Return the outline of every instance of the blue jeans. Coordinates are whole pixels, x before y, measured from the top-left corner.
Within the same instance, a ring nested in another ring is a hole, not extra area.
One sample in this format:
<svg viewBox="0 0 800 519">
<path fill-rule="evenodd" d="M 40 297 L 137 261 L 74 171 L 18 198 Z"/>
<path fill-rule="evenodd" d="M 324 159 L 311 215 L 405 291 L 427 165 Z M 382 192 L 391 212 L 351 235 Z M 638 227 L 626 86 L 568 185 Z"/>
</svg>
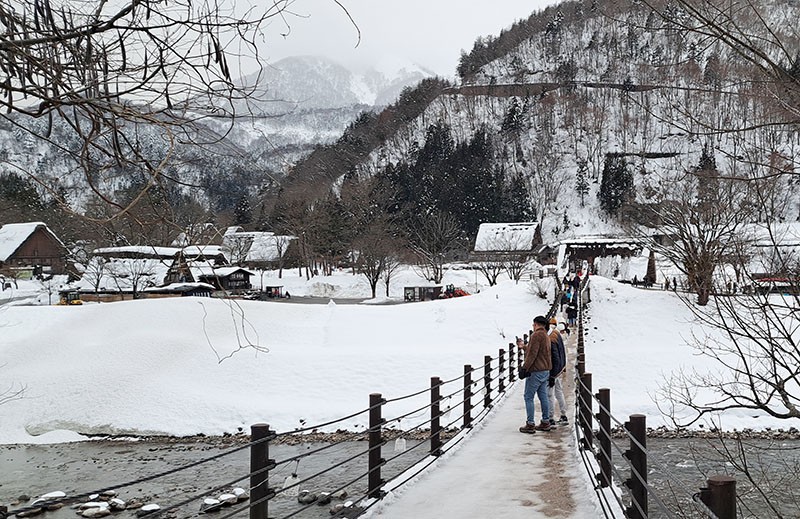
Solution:
<svg viewBox="0 0 800 519">
<path fill-rule="evenodd" d="M 550 415 L 550 405 L 548 395 L 548 390 L 549 370 L 543 371 L 535 371 L 531 373 L 529 377 L 525 379 L 525 383 L 524 398 L 526 410 L 526 419 L 529 424 L 536 424 L 534 415 L 535 409 L 534 398 L 536 394 L 538 396 L 542 410 L 542 421 L 546 420 Z"/>
</svg>

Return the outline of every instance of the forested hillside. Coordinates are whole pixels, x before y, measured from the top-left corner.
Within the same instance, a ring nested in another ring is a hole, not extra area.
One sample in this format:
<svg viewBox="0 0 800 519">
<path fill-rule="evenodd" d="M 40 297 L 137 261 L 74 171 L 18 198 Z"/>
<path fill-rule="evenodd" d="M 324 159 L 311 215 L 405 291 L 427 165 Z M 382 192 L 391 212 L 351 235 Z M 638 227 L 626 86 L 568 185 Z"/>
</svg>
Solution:
<svg viewBox="0 0 800 519">
<path fill-rule="evenodd" d="M 461 56 L 461 85 L 441 85 L 419 115 L 387 132 L 381 124 L 394 113 L 365 114 L 334 147 L 320 150 L 295 168 L 267 225 L 286 224 L 286 204 L 298 205 L 305 195 L 346 203 L 354 184 L 371 191 L 374 211 L 400 222 L 401 234 L 409 237 L 431 214 L 452 217 L 467 244 L 481 221 L 533 220 L 542 222 L 545 240 L 601 232 L 618 232 L 632 223 L 653 223 L 653 208 L 668 203 L 689 172 L 708 171 L 711 177 L 750 179 L 745 195 L 730 196 L 729 204 L 746 204 L 756 191 L 761 204 L 753 211 L 753 220 L 795 221 L 799 216 L 795 182 L 780 172 L 793 172 L 798 141 L 794 113 L 785 107 L 765 71 L 715 35 L 685 29 L 691 14 L 669 2 L 565 2 L 535 14 L 494 38 L 479 38 L 471 52 Z M 798 51 L 797 40 L 789 31 L 797 13 L 797 5 L 766 0 L 756 8 L 737 10 L 727 23 L 781 42 L 785 47 L 771 46 L 775 62 L 796 71 L 796 63 L 785 59 Z M 330 220 L 323 211 L 324 204 L 307 206 L 322 221 Z"/>
<path fill-rule="evenodd" d="M 698 15 L 682 3 L 598 0 L 591 2 L 565 2 L 533 14 L 494 37 L 479 38 L 459 64 L 460 84 L 434 78 L 405 89 L 396 101 L 384 109 L 362 111 L 337 139 L 324 138 L 312 151 L 238 127 L 206 127 L 205 134 L 186 135 L 186 142 L 206 144 L 173 149 L 157 129 L 144 133 L 145 155 L 167 156 L 154 186 L 149 173 L 113 168 L 90 174 L 115 195 L 109 200 L 71 181 L 70 164 L 55 148 L 44 149 L 36 138 L 9 126 L 2 186 L 5 220 L 18 215 L 46 217 L 59 201 L 81 198 L 78 211 L 104 222 L 106 238 L 124 242 L 163 241 L 187 224 L 208 221 L 303 236 L 303 256 L 336 260 L 358 248 L 357 238 L 389 235 L 394 250 L 417 251 L 431 221 L 439 222 L 458 239 L 446 254 L 457 257 L 467 251 L 481 221 L 541 221 L 544 241 L 600 232 L 619 232 L 629 226 L 660 218 L 652 209 L 673 203 L 690 173 L 702 171 L 715 187 L 719 178 L 752 179 L 743 194 L 717 193 L 707 198 L 727 198 L 729 207 L 747 207 L 753 220 L 795 221 L 800 213 L 793 176 L 797 145 L 795 90 L 799 47 L 791 28 L 798 15 L 796 3 L 767 0 L 733 11 L 715 12 L 722 30 L 729 28 L 749 50 L 693 21 Z M 44 170 L 63 172 L 58 183 L 42 187 L 30 173 Z M 295 164 L 269 165 L 278 147 L 283 158 L 306 157 Z M 122 209 L 137 222 L 109 221 L 108 214 Z M 66 149 L 78 146 L 65 131 L 60 142 Z M 42 121 L 39 133 L 63 131 Z M 347 112 L 327 114 L 344 125 Z M 755 57 L 760 43 L 770 60 Z M 139 225 L 141 221 L 160 221 L 158 228 Z M 316 115 L 308 113 L 306 122 L 313 127 Z M 290 136 L 291 126 L 279 131 Z"/>
</svg>

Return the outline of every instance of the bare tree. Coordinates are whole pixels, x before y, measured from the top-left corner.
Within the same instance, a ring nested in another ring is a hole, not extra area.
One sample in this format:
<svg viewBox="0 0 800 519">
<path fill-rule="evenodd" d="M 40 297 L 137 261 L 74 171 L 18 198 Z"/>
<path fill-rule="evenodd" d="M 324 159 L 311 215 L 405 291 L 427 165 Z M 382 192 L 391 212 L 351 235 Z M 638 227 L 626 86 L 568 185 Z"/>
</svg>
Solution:
<svg viewBox="0 0 800 519">
<path fill-rule="evenodd" d="M 284 267 L 285 261 L 285 254 L 287 251 L 291 242 L 295 238 L 291 236 L 285 236 L 281 235 L 274 237 L 274 241 L 275 249 L 277 254 L 278 278 L 282 278 L 282 272 Z"/>
<path fill-rule="evenodd" d="M 5 79 L 0 85 L 2 116 L 8 123 L 47 141 L 73 158 L 83 171 L 86 184 L 105 202 L 123 212 L 134 205 L 150 188 L 159 184 L 178 142 L 204 146 L 227 132 L 236 116 L 248 111 L 248 102 L 256 93 L 265 61 L 258 44 L 269 24 L 278 21 L 289 33 L 292 0 L 278 0 L 259 4 L 240 5 L 213 0 L 178 0 L 166 3 L 159 0 L 56 2 L 52 0 L 21 0 L 0 5 L 0 65 Z M 122 206 L 100 188 L 99 180 L 109 168 L 122 168 L 127 175 L 136 170 L 146 179 L 140 194 Z M 149 143 L 139 130 L 141 125 L 157 125 L 167 145 L 167 153 L 151 154 Z M 227 123 L 228 130 L 210 132 L 196 124 L 206 119 Z M 59 193 L 40 174 L 32 174 L 33 180 L 64 203 Z M 41 132 L 26 123 L 26 118 L 45 119 L 48 123 Z M 77 147 L 57 136 L 56 130 L 77 138 Z M 252 69 L 253 83 L 247 85 L 237 76 Z M 333 0 L 349 19 L 349 14 L 338 0 Z"/>
<path fill-rule="evenodd" d="M 644 212 L 656 230 L 639 228 L 637 232 L 645 238 L 650 248 L 668 259 L 686 276 L 690 289 L 697 294 L 697 305 L 708 305 L 714 286 L 714 274 L 718 267 L 732 256 L 738 248 L 740 227 L 750 219 L 747 207 L 747 186 L 741 181 L 717 179 L 710 182 L 705 188 L 701 187 L 702 181 L 692 175 L 670 184 L 669 194 L 644 207 Z M 719 200 L 726 200 L 725 204 L 720 204 Z"/>
<path fill-rule="evenodd" d="M 123 259 L 116 259 L 108 262 L 106 269 L 107 276 L 111 278 L 120 292 L 130 290 L 134 299 L 137 299 L 142 289 L 152 286 L 158 286 L 162 280 L 156 278 L 157 267 L 160 263 L 159 260 L 148 258 L 125 258 Z"/>
<path fill-rule="evenodd" d="M 505 263 L 500 259 L 488 259 L 483 261 L 480 261 L 475 264 L 478 269 L 486 279 L 490 286 L 495 286 L 501 273 L 505 270 Z"/>
<path fill-rule="evenodd" d="M 418 220 L 410 230 L 409 235 L 410 247 L 417 257 L 419 267 L 425 278 L 437 284 L 441 283 L 444 275 L 444 265 L 451 257 L 453 253 L 462 247 L 463 237 L 458 223 L 453 216 L 447 213 L 439 212 Z"/>
<path fill-rule="evenodd" d="M 496 285 L 500 274 L 505 271 L 510 278 L 517 282 L 521 280 L 528 262 L 532 241 L 528 233 L 503 232 L 495 235 L 479 244 L 483 252 L 476 252 L 482 259 L 477 265 L 482 274 L 486 277 L 488 283 L 492 286 Z"/>
<path fill-rule="evenodd" d="M 372 298 L 376 297 L 377 284 L 384 277 L 388 292 L 388 287 L 391 274 L 386 275 L 389 269 L 396 270 L 398 264 L 396 254 L 396 249 L 388 222 L 382 217 L 372 222 L 359 236 L 354 243 L 357 257 L 356 262 L 356 268 L 358 272 L 366 277 L 371 289 Z"/>
<path fill-rule="evenodd" d="M 390 284 L 396 273 L 401 269 L 402 265 L 400 256 L 397 252 L 392 252 L 387 256 L 384 270 L 382 277 L 385 287 L 385 296 L 390 297 Z"/>
<path fill-rule="evenodd" d="M 231 265 L 243 266 L 253 244 L 254 238 L 251 233 L 232 233 L 227 235 L 223 239 L 223 249 L 227 252 Z"/>
<path fill-rule="evenodd" d="M 108 259 L 101 256 L 93 256 L 85 263 L 82 277 L 86 282 L 90 283 L 95 292 L 98 292 L 103 279 L 105 276 L 108 263 Z"/>
<path fill-rule="evenodd" d="M 695 341 L 694 347 L 700 355 L 712 358 L 720 364 L 721 369 L 701 373 L 696 370 L 674 374 L 660 390 L 674 406 L 669 413 L 680 425 L 687 426 L 703 418 L 730 409 L 758 410 L 780 419 L 800 418 L 800 349 L 792 339 L 800 329 L 800 323 L 795 316 L 800 299 L 794 294 L 753 291 L 746 295 L 712 298 L 713 304 L 705 308 L 695 308 L 695 317 L 703 324 L 722 331 L 724 336 L 717 338 L 710 336 Z M 698 397 L 698 387 L 711 392 L 712 396 Z"/>
</svg>

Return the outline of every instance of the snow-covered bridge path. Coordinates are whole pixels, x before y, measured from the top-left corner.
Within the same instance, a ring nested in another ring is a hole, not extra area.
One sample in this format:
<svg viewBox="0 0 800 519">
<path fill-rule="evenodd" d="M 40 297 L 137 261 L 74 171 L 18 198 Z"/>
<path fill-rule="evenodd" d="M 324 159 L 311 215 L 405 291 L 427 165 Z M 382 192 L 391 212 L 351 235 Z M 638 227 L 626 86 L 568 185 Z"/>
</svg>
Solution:
<svg viewBox="0 0 800 519">
<path fill-rule="evenodd" d="M 520 433 L 517 429 L 526 422 L 523 398 L 524 383 L 517 382 L 484 420 L 471 431 L 458 448 L 453 449 L 411 482 L 388 495 L 366 517 L 386 519 L 440 519 L 444 517 L 477 518 L 595 518 L 603 515 L 595 501 L 595 494 L 576 449 L 573 412 L 569 414 L 571 423 L 548 432 L 539 432 L 532 435 Z M 574 408 L 573 376 L 575 352 L 575 334 L 568 340 L 569 360 L 564 389 L 570 409 Z"/>
</svg>

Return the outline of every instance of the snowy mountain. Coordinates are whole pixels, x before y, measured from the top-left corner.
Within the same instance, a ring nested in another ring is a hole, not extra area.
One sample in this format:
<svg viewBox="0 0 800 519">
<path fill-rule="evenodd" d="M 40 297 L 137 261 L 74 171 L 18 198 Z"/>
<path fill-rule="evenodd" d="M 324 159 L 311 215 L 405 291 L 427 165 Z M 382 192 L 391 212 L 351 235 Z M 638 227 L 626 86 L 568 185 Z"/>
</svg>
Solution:
<svg viewBox="0 0 800 519">
<path fill-rule="evenodd" d="M 304 111 L 321 109 L 323 110 L 358 106 L 362 107 L 381 108 L 394 101 L 402 89 L 435 74 L 417 65 L 388 58 L 375 66 L 356 72 L 327 58 L 316 56 L 297 56 L 283 59 L 262 70 L 259 83 L 264 85 L 264 89 L 257 94 L 261 101 L 255 106 L 266 114 L 275 115 L 296 110 Z M 244 78 L 244 84 L 254 83 L 255 79 L 253 75 Z"/>
<path fill-rule="evenodd" d="M 180 148 L 167 173 L 183 182 L 176 189 L 220 215 L 247 196 L 268 214 L 278 189 L 296 188 L 299 199 L 314 200 L 337 194 L 345 175 L 363 180 L 390 173 L 407 183 L 382 192 L 408 192 L 408 198 L 431 205 L 417 208 L 410 214 L 429 214 L 431 209 L 462 213 L 467 232 L 479 221 L 505 221 L 501 213 L 514 201 L 526 221 L 541 221 L 545 242 L 586 234 L 621 232 L 624 218 L 605 211 L 598 199 L 607 162 L 617 162 L 631 177 L 631 195 L 638 204 L 654 204 L 672 189 L 671 181 L 696 169 L 704 152 L 714 160 L 720 173 L 761 178 L 773 170 L 794 171 L 800 135 L 782 121 L 791 120 L 792 112 L 774 101 L 779 93 L 759 76 L 760 71 L 727 45 L 700 34 L 679 30 L 677 23 L 689 16 L 670 4 L 653 11 L 642 2 L 598 0 L 590 4 L 571 0 L 535 13 L 493 38 L 480 38 L 459 65 L 462 83 L 454 85 L 428 77 L 381 111 L 381 105 L 427 73 L 414 65 L 388 62 L 371 71 L 353 72 L 325 59 L 305 57 L 282 60 L 262 72 L 266 88 L 251 107 L 254 117 L 242 117 L 233 128 L 210 128 L 209 133 L 222 139 L 205 149 Z M 3 143 L 7 158 L 26 171 L 43 171 L 76 194 L 71 200 L 80 207 L 84 191 L 74 178 L 73 165 L 32 138 L 11 128 Z M 755 5 L 762 17 L 737 10 L 739 27 L 772 37 L 790 29 L 798 13 L 796 4 L 762 0 Z M 789 221 L 799 218 L 798 185 L 778 175 L 770 189 L 772 217 Z M 119 171 L 100 178 L 118 192 L 125 187 L 126 176 Z M 440 161 L 417 178 L 420 154 Z M 786 34 L 785 54 L 793 56 L 800 51 L 791 34 Z M 150 139 L 156 152 L 164 148 L 163 138 L 155 128 Z M 446 148 L 433 149 L 432 128 Z M 726 133 L 725 128 L 749 130 Z M 450 198 L 430 196 L 435 191 Z"/>
<path fill-rule="evenodd" d="M 164 166 L 166 176 L 177 181 L 175 186 L 167 184 L 177 197 L 196 201 L 213 212 L 229 212 L 242 197 L 254 197 L 262 190 L 274 184 L 300 159 L 308 154 L 317 146 L 333 142 L 364 111 L 378 110 L 395 99 L 403 88 L 410 86 L 432 73 L 410 63 L 394 62 L 356 73 L 327 59 L 307 56 L 283 59 L 265 70 L 259 81 L 267 88 L 256 92 L 259 99 L 235 106 L 238 117 L 233 125 L 224 120 L 206 119 L 184 135 L 167 136 L 164 128 L 157 124 L 140 126 L 134 130 L 146 147 L 145 153 L 157 162 L 169 157 Z M 10 165 L 0 171 L 0 181 L 4 173 L 35 172 L 39 183 L 31 184 L 45 199 L 55 193 L 61 194 L 74 209 L 83 212 L 91 205 L 95 194 L 87 185 L 91 182 L 99 194 L 118 201 L 126 192 L 147 181 L 147 177 L 113 169 L 91 179 L 84 174 L 74 157 L 64 151 L 78 154 L 82 145 L 67 126 L 56 119 L 51 130 L 44 119 L 23 119 L 18 124 L 0 123 L 0 146 L 4 162 Z M 37 137 L 51 134 L 53 144 Z M 205 143 L 201 149 L 191 145 L 192 141 Z M 256 77 L 244 78 L 244 84 L 252 84 Z"/>
<path fill-rule="evenodd" d="M 295 167 L 294 175 L 307 175 L 298 184 L 325 177 L 333 179 L 334 192 L 346 173 L 355 169 L 360 178 L 398 178 L 398 171 L 410 170 L 410 178 L 436 185 L 435 171 L 426 170 L 419 157 L 444 157 L 438 165 L 439 182 L 468 184 L 479 168 L 456 164 L 458 146 L 472 146 L 477 136 L 491 148 L 481 164 L 503 171 L 505 185 L 520 179 L 527 185 L 533 219 L 542 222 L 546 242 L 584 234 L 622 232 L 624 218 L 604 210 L 598 197 L 608 162 L 620 165 L 632 179 L 631 199 L 640 205 L 655 204 L 674 188 L 674 181 L 697 169 L 704 151 L 721 174 L 750 179 L 767 178 L 774 172 L 795 171 L 800 140 L 793 124 L 793 111 L 782 104 L 781 87 L 764 80 L 763 72 L 729 46 L 702 33 L 680 29 L 690 14 L 668 3 L 653 11 L 644 3 L 635 1 L 617 2 L 597 0 L 589 6 L 584 2 L 564 2 L 532 15 L 495 38 L 479 39 L 471 53 L 462 57 L 462 84 L 443 88 L 411 121 L 379 140 L 375 138 L 367 155 L 354 154 L 353 163 L 329 160 L 349 152 L 354 140 L 363 148 L 364 140 L 381 131 L 384 120 L 396 120 L 390 112 L 363 126 L 353 138 L 340 140 L 341 146 Z M 730 26 L 768 40 L 779 37 L 785 45 L 775 59 L 794 58 L 800 51 L 789 22 L 798 17 L 797 4 L 764 0 L 735 13 Z M 796 220 L 800 215 L 796 184 L 781 174 L 769 187 L 771 213 L 765 216 L 777 220 Z M 474 213 L 485 210 L 491 191 L 474 202 L 467 191 L 429 202 L 430 208 L 415 208 L 419 214 L 430 209 Z M 413 189 L 413 181 L 393 186 L 400 192 Z"/>
</svg>

